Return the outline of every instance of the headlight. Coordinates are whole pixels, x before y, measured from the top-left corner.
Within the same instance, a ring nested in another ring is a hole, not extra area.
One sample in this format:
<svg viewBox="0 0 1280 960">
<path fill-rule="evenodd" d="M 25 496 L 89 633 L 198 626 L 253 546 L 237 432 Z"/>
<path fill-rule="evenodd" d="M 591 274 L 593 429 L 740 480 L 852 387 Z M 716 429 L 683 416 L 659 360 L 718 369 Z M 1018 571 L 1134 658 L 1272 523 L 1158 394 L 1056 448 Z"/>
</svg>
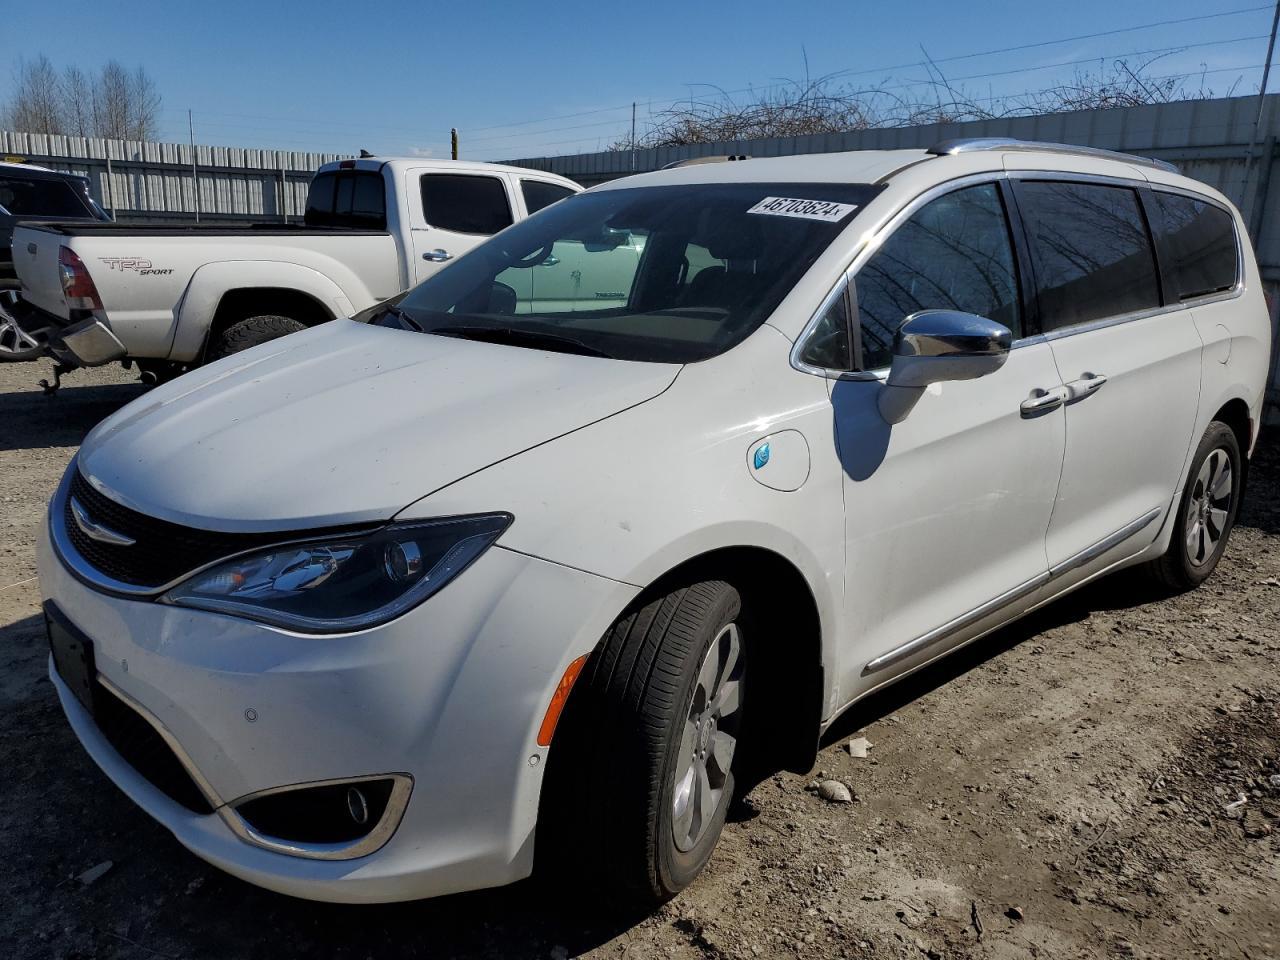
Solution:
<svg viewBox="0 0 1280 960">
<path fill-rule="evenodd" d="M 232 614 L 306 632 L 342 632 L 361 629 L 388 621 L 428 598 L 461 572 L 497 539 L 512 519 L 507 513 L 388 525 L 372 534 L 316 539 L 273 547 L 229 560 L 198 573 L 163 596 L 161 602 Z"/>
</svg>

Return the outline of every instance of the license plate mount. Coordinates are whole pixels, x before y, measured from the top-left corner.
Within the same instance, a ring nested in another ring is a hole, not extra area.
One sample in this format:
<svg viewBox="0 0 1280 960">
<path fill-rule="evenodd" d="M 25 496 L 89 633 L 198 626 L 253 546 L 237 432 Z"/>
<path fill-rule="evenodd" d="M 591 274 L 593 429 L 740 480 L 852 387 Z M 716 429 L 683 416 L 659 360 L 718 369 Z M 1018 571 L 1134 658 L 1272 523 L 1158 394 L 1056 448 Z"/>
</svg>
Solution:
<svg viewBox="0 0 1280 960">
<path fill-rule="evenodd" d="M 44 609 L 47 636 L 55 667 L 59 676 L 89 713 L 94 714 L 94 697 L 95 679 L 97 674 L 92 641 L 77 628 L 51 603 L 46 603 Z"/>
</svg>

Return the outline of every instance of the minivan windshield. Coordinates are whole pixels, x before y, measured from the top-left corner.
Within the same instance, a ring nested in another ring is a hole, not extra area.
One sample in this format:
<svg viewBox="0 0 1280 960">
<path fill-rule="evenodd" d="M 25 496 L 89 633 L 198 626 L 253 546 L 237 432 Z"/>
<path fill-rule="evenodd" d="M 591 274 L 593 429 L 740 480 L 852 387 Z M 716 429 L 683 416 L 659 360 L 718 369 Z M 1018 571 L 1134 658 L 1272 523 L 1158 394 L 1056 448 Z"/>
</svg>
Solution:
<svg viewBox="0 0 1280 960">
<path fill-rule="evenodd" d="M 438 334 L 637 361 L 684 363 L 707 359 L 734 346 L 761 325 L 852 217 L 880 188 L 871 185 L 807 183 L 722 183 L 623 188 L 574 195 L 495 235 L 458 261 L 425 281 L 376 317 L 376 323 Z"/>
</svg>

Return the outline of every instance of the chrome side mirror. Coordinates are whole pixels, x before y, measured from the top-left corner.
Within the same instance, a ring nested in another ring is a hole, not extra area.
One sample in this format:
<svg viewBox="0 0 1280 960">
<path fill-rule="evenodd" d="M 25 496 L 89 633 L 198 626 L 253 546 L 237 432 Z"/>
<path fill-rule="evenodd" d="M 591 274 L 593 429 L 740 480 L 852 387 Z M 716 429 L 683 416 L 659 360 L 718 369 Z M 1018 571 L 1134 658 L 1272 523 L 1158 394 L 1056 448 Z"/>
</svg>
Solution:
<svg viewBox="0 0 1280 960">
<path fill-rule="evenodd" d="M 993 373 L 1006 362 L 1012 343 L 1012 334 L 1008 327 L 980 316 L 951 310 L 924 310 L 911 315 L 903 322 L 895 336 L 892 362 L 887 380 L 879 395 L 878 406 L 882 417 L 891 425 L 901 422 L 911 411 L 927 386 L 934 383 L 974 379 Z"/>
</svg>

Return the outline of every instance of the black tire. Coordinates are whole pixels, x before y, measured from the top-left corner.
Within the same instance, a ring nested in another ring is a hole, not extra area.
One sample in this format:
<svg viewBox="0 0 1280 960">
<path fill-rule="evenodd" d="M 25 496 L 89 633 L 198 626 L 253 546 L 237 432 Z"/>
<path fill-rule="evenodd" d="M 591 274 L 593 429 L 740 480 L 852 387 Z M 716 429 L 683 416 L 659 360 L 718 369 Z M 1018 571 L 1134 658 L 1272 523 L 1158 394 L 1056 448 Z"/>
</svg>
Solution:
<svg viewBox="0 0 1280 960">
<path fill-rule="evenodd" d="M 1208 426 L 1195 452 L 1186 484 L 1179 500 L 1171 542 L 1167 551 L 1147 566 L 1148 572 L 1158 585 L 1171 592 L 1184 592 L 1200 585 L 1213 573 L 1225 549 L 1239 510 L 1244 479 L 1243 459 L 1236 433 L 1226 424 L 1214 420 Z M 1213 469 L 1224 460 L 1229 465 L 1230 473 L 1225 484 L 1230 500 L 1224 504 L 1224 498 L 1209 496 L 1206 508 L 1204 472 L 1209 472 L 1211 489 L 1221 484 L 1221 468 Z M 1213 516 L 1226 517 L 1217 523 L 1213 523 Z"/>
<path fill-rule="evenodd" d="M 263 315 L 246 318 L 233 324 L 211 340 L 205 359 L 210 362 L 307 328 L 304 324 L 289 317 L 274 315 Z"/>
<path fill-rule="evenodd" d="M 743 680 L 747 650 L 737 589 L 722 581 L 708 581 L 674 589 L 629 611 L 612 626 L 584 668 L 552 744 L 543 798 L 538 841 L 539 869 L 590 894 L 607 897 L 614 906 L 645 909 L 671 898 L 696 878 L 711 857 L 733 795 L 732 758 L 720 772 L 715 757 L 726 733 L 734 743 L 741 730 Z M 712 716 L 694 706 L 705 693 L 698 671 L 712 663 L 736 680 L 739 706 L 721 721 L 693 724 L 691 715 Z M 685 782 L 699 783 L 697 749 L 703 747 L 702 769 L 711 771 L 709 783 L 721 782 L 709 817 L 691 811 L 682 833 L 677 812 L 677 773 L 687 773 Z M 736 667 L 725 665 L 722 652 L 736 643 Z M 682 764 L 682 741 L 692 749 L 692 761 Z M 680 832 L 687 850 L 676 842 Z"/>
</svg>

